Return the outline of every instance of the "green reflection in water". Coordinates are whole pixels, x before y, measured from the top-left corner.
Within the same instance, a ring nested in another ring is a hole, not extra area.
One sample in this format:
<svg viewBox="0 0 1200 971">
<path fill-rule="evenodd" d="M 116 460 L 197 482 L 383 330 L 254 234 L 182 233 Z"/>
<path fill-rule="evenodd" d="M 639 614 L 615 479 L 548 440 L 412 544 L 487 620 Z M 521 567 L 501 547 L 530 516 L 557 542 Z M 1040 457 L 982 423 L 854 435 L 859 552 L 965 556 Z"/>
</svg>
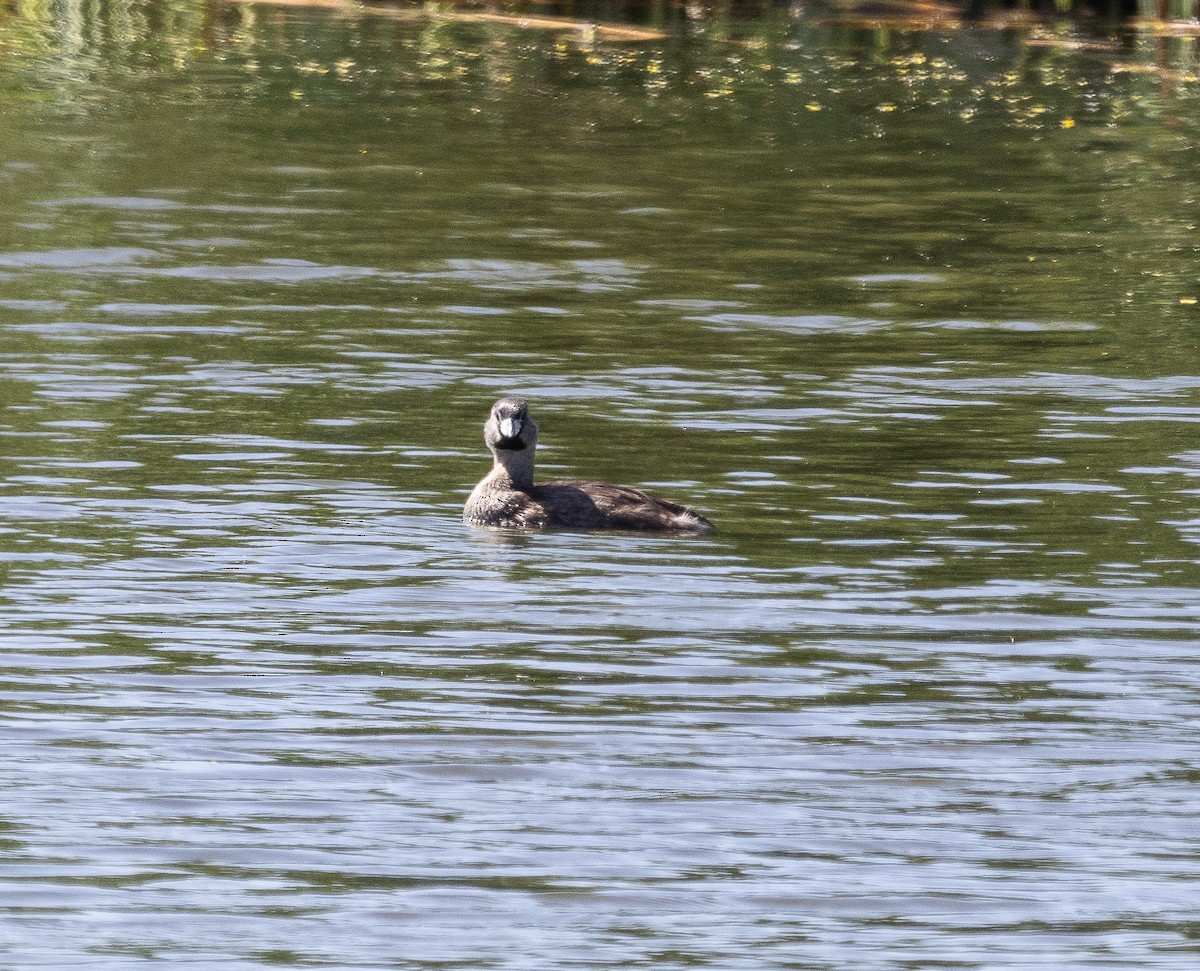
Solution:
<svg viewBox="0 0 1200 971">
<path fill-rule="evenodd" d="M 1092 572 L 1138 543 L 1161 551 L 1173 571 L 1191 563 L 1176 526 L 1190 517 L 1187 432 L 1194 382 L 1172 379 L 1195 347 L 1195 169 L 1180 162 L 1196 141 L 1191 46 L 1122 33 L 1077 50 L 1054 32 L 965 31 L 942 34 L 875 31 L 777 19 L 626 43 L 397 10 L 345 17 L 264 7 L 113 4 L 102 14 L 65 21 L 33 7 L 6 18 L 0 84 L 14 107 L 0 122 L 6 221 L 0 264 L 0 317 L 8 343 L 9 455 L 55 495 L 72 496 L 329 478 L 374 483 L 448 514 L 486 464 L 476 428 L 493 394 L 525 388 L 544 400 L 545 471 L 656 482 L 692 497 L 757 564 L 788 568 L 802 558 L 880 568 L 915 556 L 940 583 L 965 569 L 1021 577 L 1046 571 L 1049 555 Z M 74 524 L 67 545 L 96 543 L 107 527 Z"/>
</svg>

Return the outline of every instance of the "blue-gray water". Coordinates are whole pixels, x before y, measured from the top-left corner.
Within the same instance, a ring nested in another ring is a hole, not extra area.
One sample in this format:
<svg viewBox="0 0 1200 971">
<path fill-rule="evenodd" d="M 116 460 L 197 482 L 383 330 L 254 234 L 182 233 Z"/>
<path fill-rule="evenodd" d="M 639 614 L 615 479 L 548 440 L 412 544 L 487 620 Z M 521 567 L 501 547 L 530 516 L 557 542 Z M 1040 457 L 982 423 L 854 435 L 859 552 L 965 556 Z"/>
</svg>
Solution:
<svg viewBox="0 0 1200 971">
<path fill-rule="evenodd" d="M 1200 958 L 1200 689 L 1199 93 L 1191 40 L 986 30 L 901 33 L 791 21 L 701 25 L 638 41 L 404 12 L 117 3 L 0 13 L 0 557 L 4 579 L 0 617 L 0 963 L 9 968 L 408 968 L 1193 969 Z M 706 538 L 488 534 L 461 525 L 461 501 L 487 467 L 480 426 L 500 393 L 527 395 L 542 426 L 541 471 L 640 484 L 692 505 L 719 525 Z"/>
</svg>

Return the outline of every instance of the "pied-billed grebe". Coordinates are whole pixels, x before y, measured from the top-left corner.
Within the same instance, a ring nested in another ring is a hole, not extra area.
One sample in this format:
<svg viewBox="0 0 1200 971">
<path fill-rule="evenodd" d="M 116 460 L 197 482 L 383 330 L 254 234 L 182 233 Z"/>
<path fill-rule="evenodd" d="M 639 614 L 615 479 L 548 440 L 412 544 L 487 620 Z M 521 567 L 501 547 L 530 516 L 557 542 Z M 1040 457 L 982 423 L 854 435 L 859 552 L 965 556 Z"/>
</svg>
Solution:
<svg viewBox="0 0 1200 971">
<path fill-rule="evenodd" d="M 475 488 L 465 504 L 464 521 L 477 526 L 534 529 L 603 529 L 684 533 L 700 533 L 713 528 L 706 519 L 677 504 L 653 497 L 634 488 L 600 482 L 564 480 L 534 485 L 534 460 L 538 430 L 523 399 L 503 398 L 495 403 L 484 429 L 484 439 L 494 457 L 494 468 Z"/>
</svg>

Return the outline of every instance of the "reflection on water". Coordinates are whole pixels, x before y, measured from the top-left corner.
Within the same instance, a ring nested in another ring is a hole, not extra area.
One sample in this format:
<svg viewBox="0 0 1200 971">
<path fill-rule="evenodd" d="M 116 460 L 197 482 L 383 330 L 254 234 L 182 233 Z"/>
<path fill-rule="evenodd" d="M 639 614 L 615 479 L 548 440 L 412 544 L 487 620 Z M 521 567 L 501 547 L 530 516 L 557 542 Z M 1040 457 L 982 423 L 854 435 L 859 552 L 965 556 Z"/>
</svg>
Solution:
<svg viewBox="0 0 1200 971">
<path fill-rule="evenodd" d="M 1194 367 L 1197 93 L 1191 42 L 1017 31 L 875 32 L 779 18 L 624 40 L 388 8 L 354 12 L 185 4 L 121 4 L 85 18 L 0 14 L 0 312 L 3 779 L 7 954 L 18 967 L 563 967 L 930 967 L 1192 968 L 1196 960 L 1196 650 L 1200 619 L 1200 379 Z M 668 490 L 714 520 L 719 531 L 701 538 L 476 533 L 459 521 L 463 498 L 488 466 L 481 424 L 499 393 L 525 394 L 539 413 L 541 474 L 597 477 Z"/>
</svg>

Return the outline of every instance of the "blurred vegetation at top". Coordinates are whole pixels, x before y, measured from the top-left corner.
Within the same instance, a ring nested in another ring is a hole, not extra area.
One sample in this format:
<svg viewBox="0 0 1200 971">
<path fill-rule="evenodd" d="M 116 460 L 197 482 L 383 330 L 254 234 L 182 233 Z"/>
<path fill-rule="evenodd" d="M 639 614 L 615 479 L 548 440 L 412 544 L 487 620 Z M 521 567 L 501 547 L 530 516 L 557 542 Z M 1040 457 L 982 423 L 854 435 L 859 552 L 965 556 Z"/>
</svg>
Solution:
<svg viewBox="0 0 1200 971">
<path fill-rule="evenodd" d="M 1097 78 L 1147 74 L 1145 92 L 1151 102 L 1189 91 L 1200 75 L 1196 54 L 1200 0 L 560 0 L 454 0 L 440 3 L 387 0 L 12 0 L 0 8 L 0 75 L 5 57 L 28 83 L 32 74 L 20 68 L 21 58 L 34 59 L 46 90 L 74 80 L 73 97 L 89 98 L 89 81 L 117 62 L 133 73 L 184 68 L 191 63 L 243 59 L 246 73 L 259 72 L 259 57 L 277 41 L 282 51 L 294 43 L 304 21 L 314 17 L 340 22 L 347 32 L 376 35 L 390 23 L 420 26 L 418 45 L 428 54 L 412 62 L 419 81 L 443 81 L 487 77 L 488 83 L 509 85 L 530 62 L 543 77 L 548 63 L 565 64 L 576 79 L 604 77 L 641 85 L 647 93 L 689 91 L 713 98 L 748 94 L 767 86 L 813 89 L 807 111 L 822 109 L 817 85 L 838 95 L 837 81 L 874 69 L 897 72 L 914 105 L 949 107 L 964 122 L 998 102 L 1015 120 L 1038 128 L 1048 106 L 1005 94 L 1018 80 L 1080 94 L 1084 102 L 1055 109 L 1051 115 L 1069 127 L 1087 115 L 1101 113 Z M 316 58 L 299 69 L 344 82 L 370 82 L 353 57 Z M 1136 92 L 1108 106 L 1122 116 L 1141 113 Z M 981 58 L 996 68 L 981 87 L 973 63 Z M 936 55 L 923 37 L 940 37 L 944 55 Z M 842 64 L 838 49 L 857 52 Z M 529 37 L 518 52 L 513 37 Z"/>
<path fill-rule="evenodd" d="M 1062 17 L 1092 23 L 1141 22 L 1178 34 L 1200 34 L 1200 0 L 442 0 L 436 3 L 425 0 L 11 0 L 0 8 L 0 29 L 12 30 L 18 25 L 40 25 L 67 39 L 100 24 L 111 32 L 148 31 L 193 43 L 214 25 L 237 16 L 237 8 L 323 9 L 342 14 L 416 16 L 452 12 L 461 16 L 547 18 L 596 24 L 633 25 L 675 32 L 720 29 L 722 25 L 737 24 L 744 35 L 754 23 L 764 28 L 781 20 L 819 21 L 866 29 L 952 29 L 971 24 L 1011 27 L 1046 23 Z"/>
</svg>

